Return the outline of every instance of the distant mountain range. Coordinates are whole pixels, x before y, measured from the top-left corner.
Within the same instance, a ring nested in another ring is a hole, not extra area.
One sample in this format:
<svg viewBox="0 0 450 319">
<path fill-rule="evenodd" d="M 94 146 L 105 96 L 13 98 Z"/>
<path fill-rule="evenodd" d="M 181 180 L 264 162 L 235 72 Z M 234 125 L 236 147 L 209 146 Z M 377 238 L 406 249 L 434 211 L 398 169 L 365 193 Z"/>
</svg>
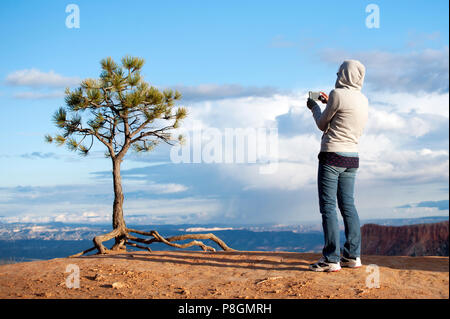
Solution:
<svg viewBox="0 0 450 319">
<path fill-rule="evenodd" d="M 110 231 L 111 226 L 102 224 L 68 224 L 59 222 L 43 223 L 0 223 L 0 240 L 24 240 L 31 239 L 54 240 L 91 240 L 96 235 Z M 193 224 L 167 225 L 130 225 L 131 228 L 146 230 L 154 229 L 167 236 L 174 235 L 185 232 L 213 232 L 238 231 L 236 230 L 255 232 L 290 232 L 300 234 L 322 232 L 322 227 L 321 223 L 313 223 L 309 222 L 304 224 L 294 225 L 269 224 L 253 225 L 228 225 L 206 224 L 197 225 Z M 433 223 L 448 220 L 448 216 L 435 216 L 431 217 L 394 219 L 378 219 L 362 220 L 360 224 L 373 224 L 389 226 L 395 226 L 416 224 Z M 343 224 L 339 227 L 343 230 Z"/>
<path fill-rule="evenodd" d="M 102 233 L 106 233 L 111 229 L 111 225 L 98 225 L 51 223 L 42 224 L 20 223 L 0 223 L 0 262 L 13 262 L 64 257 L 91 247 L 93 237 Z M 321 252 L 323 242 L 322 227 L 320 223 L 306 223 L 302 225 L 218 225 L 214 224 L 202 225 L 154 225 L 150 226 L 140 225 L 129 225 L 133 228 L 143 230 L 156 229 L 162 236 L 173 236 L 188 232 L 193 233 L 213 232 L 231 247 L 238 250 L 255 251 Z M 362 224 L 376 224 L 380 226 L 391 226 L 436 223 L 442 221 L 449 221 L 447 216 L 407 219 L 383 219 L 362 221 Z M 154 250 L 173 250 L 169 246 L 155 242 L 151 247 Z M 367 236 L 363 241 L 373 243 L 376 236 L 376 231 L 366 232 Z M 341 243 L 345 238 L 341 224 Z M 382 253 L 388 254 L 384 249 Z M 379 236 L 385 236 L 384 232 Z"/>
</svg>

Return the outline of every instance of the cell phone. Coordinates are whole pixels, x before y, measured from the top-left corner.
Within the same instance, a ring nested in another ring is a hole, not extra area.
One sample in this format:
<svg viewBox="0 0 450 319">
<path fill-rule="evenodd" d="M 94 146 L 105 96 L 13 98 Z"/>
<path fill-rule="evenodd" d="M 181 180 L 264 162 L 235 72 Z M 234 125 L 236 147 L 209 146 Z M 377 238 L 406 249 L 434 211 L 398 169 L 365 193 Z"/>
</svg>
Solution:
<svg viewBox="0 0 450 319">
<path fill-rule="evenodd" d="M 320 92 L 317 92 L 309 91 L 309 98 L 313 100 L 317 101 L 321 100 L 319 99 L 320 95 Z"/>
</svg>

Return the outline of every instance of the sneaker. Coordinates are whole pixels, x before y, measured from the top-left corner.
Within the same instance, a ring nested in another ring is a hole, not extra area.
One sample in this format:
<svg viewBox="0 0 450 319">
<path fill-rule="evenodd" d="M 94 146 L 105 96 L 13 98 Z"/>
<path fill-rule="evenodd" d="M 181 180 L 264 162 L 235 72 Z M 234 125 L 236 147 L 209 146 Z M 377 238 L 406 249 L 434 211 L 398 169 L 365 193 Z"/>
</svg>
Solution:
<svg viewBox="0 0 450 319">
<path fill-rule="evenodd" d="M 325 257 L 321 257 L 318 262 L 309 265 L 309 269 L 312 271 L 319 272 L 336 272 L 340 270 L 341 268 L 339 263 L 331 263 L 326 261 Z"/>
<path fill-rule="evenodd" d="M 353 268 L 358 268 L 362 266 L 361 260 L 359 256 L 355 259 L 342 257 L 341 256 L 340 263 L 342 267 Z"/>
</svg>

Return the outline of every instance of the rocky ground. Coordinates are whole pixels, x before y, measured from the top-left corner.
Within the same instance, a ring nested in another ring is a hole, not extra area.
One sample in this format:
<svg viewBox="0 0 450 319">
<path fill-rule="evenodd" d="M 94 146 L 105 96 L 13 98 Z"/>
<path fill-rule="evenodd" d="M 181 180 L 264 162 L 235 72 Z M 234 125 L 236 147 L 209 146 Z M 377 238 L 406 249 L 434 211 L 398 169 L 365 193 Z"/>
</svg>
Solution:
<svg viewBox="0 0 450 319">
<path fill-rule="evenodd" d="M 110 255 L 98 255 L 75 258 L 65 258 L 5 265 L 0 266 L 0 298 L 156 298 L 160 299 L 171 298 L 240 298 L 244 299 L 267 298 L 298 298 L 302 299 L 319 298 L 449 298 L 449 257 L 411 257 L 363 256 L 362 260 L 365 266 L 358 269 L 344 269 L 335 273 L 315 273 L 308 270 L 308 264 L 316 260 L 321 256 L 314 254 L 279 252 L 204 252 L 182 251 L 156 251 L 154 252 L 132 252 Z M 79 288 L 69 288 L 77 274 L 79 268 Z M 376 288 L 376 274 L 378 268 L 380 288 Z M 374 263 L 377 267 L 367 266 Z"/>
</svg>

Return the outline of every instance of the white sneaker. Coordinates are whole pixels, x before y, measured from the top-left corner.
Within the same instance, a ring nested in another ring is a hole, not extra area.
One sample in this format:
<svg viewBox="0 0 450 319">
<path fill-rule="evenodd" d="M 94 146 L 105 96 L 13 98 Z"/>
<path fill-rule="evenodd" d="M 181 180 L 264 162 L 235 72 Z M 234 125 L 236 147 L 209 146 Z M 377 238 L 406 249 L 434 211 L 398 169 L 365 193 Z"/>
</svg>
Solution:
<svg viewBox="0 0 450 319">
<path fill-rule="evenodd" d="M 331 263 L 326 261 L 325 257 L 321 257 L 316 263 L 312 264 L 309 265 L 309 269 L 312 271 L 319 272 L 336 272 L 342 269 L 339 263 Z"/>
<path fill-rule="evenodd" d="M 342 257 L 341 256 L 340 263 L 342 267 L 353 268 L 358 268 L 362 266 L 361 260 L 359 256 L 358 258 L 354 259 Z"/>
</svg>

